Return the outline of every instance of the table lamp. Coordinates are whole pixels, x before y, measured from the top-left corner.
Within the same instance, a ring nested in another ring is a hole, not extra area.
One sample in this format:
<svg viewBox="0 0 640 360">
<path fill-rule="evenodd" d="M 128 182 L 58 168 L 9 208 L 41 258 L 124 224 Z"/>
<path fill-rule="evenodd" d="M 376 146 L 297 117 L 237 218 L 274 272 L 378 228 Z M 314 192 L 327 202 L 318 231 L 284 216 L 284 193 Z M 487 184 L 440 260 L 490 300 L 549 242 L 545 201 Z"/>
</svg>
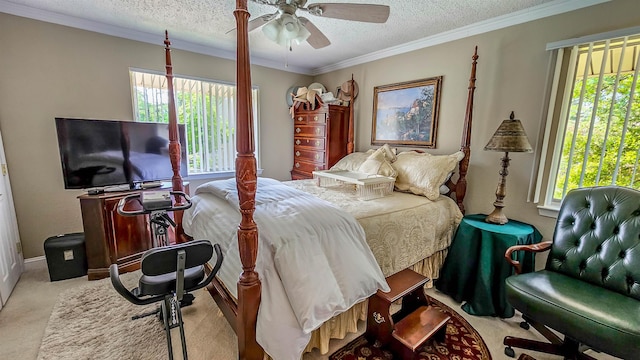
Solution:
<svg viewBox="0 0 640 360">
<path fill-rule="evenodd" d="M 512 111 L 508 120 L 504 120 L 484 148 L 484 150 L 499 151 L 505 153 L 502 159 L 502 168 L 499 174 L 501 175 L 496 192 L 496 200 L 494 203 L 494 210 L 484 220 L 489 223 L 504 225 L 508 222 L 507 217 L 503 214 L 502 209 L 504 206 L 503 200 L 506 195 L 506 177 L 508 174 L 508 168 L 510 160 L 508 156 L 509 152 L 532 152 L 533 150 L 528 140 L 520 120 L 514 119 L 514 112 Z"/>
</svg>

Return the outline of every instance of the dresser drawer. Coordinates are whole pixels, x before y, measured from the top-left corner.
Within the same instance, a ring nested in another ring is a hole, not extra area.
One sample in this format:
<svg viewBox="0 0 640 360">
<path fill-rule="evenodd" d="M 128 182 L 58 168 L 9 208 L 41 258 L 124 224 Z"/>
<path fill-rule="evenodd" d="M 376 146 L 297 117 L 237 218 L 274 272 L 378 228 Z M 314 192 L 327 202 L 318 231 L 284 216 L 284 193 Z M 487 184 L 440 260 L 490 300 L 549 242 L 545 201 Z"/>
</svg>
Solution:
<svg viewBox="0 0 640 360">
<path fill-rule="evenodd" d="M 317 114 L 297 114 L 295 117 L 295 125 L 304 125 L 308 124 L 311 125 L 319 123 L 326 123 L 326 118 L 327 114 L 325 113 L 321 113 Z"/>
<path fill-rule="evenodd" d="M 325 153 L 322 151 L 305 150 L 304 148 L 294 147 L 294 161 L 307 161 L 319 163 L 325 163 Z"/>
<path fill-rule="evenodd" d="M 294 141 L 295 147 L 304 147 L 311 148 L 319 150 L 324 150 L 325 148 L 325 139 L 323 138 L 306 138 L 298 137 L 296 136 Z"/>
<path fill-rule="evenodd" d="M 326 129 L 325 125 L 296 125 L 294 128 L 294 132 L 296 136 L 313 136 L 324 137 Z"/>
<path fill-rule="evenodd" d="M 325 170 L 325 166 L 321 164 L 311 163 L 312 162 L 301 161 L 295 160 L 293 170 L 295 170 L 299 172 L 305 172 L 310 173 L 314 171 L 323 170 Z"/>
<path fill-rule="evenodd" d="M 299 125 L 305 125 L 308 123 L 307 116 L 305 115 L 296 115 L 295 118 L 294 122 L 296 126 Z"/>
</svg>

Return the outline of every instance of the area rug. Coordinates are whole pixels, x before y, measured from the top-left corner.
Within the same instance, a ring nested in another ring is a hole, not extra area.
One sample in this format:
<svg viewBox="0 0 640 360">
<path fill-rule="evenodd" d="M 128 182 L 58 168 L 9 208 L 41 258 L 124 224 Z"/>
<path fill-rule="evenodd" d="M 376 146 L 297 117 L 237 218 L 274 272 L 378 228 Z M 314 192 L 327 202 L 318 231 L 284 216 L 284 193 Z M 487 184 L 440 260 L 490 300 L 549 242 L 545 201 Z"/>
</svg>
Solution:
<svg viewBox="0 0 640 360">
<path fill-rule="evenodd" d="M 443 343 L 432 340 L 428 341 L 423 347 L 418 350 L 416 359 L 425 360 L 463 360 L 467 359 L 486 360 L 490 360 L 491 356 L 486 345 L 476 330 L 463 318 L 453 310 L 444 304 L 430 297 L 429 296 L 430 303 L 451 317 L 446 326 L 445 342 Z M 328 360 L 386 360 L 397 359 L 388 349 L 382 348 L 377 344 L 370 344 L 363 335 L 362 335 L 331 355 Z"/>
<path fill-rule="evenodd" d="M 146 360 L 168 358 L 166 338 L 162 324 L 156 316 L 151 316 L 134 320 L 130 317 L 154 310 L 157 305 L 138 306 L 127 301 L 113 289 L 110 279 L 102 279 L 60 294 L 58 301 L 54 307 L 44 334 L 38 356 L 38 360 L 65 359 L 93 359 L 97 360 L 134 359 Z M 127 288 L 135 287 L 136 282 L 140 275 L 139 272 L 122 274 L 121 279 Z"/>
</svg>

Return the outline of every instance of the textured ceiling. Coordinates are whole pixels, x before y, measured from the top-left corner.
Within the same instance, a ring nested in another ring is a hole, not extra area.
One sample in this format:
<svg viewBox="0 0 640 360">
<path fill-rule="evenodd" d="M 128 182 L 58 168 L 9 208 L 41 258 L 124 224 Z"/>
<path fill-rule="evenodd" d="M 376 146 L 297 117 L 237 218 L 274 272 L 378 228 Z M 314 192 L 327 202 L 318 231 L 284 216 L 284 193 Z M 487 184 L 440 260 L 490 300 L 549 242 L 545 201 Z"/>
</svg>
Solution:
<svg viewBox="0 0 640 360">
<path fill-rule="evenodd" d="M 267 39 L 260 29 L 250 32 L 250 45 L 252 61 L 263 65 L 311 74 L 327 71 L 338 65 L 365 61 L 368 57 L 381 57 L 401 52 L 403 48 L 420 47 L 436 42 L 439 37 L 453 39 L 478 33 L 477 29 L 490 30 L 588 6 L 609 0 L 327 0 L 333 3 L 364 3 L 390 5 L 390 16 L 385 24 L 376 24 L 325 18 L 303 14 L 332 41 L 330 46 L 316 50 L 306 43 L 295 46 L 289 51 Z M 235 52 L 235 32 L 225 34 L 236 26 L 233 11 L 236 5 L 234 0 L 0 0 L 0 12 L 4 12 L 124 37 L 161 44 L 164 30 L 168 30 L 174 47 L 233 59 Z M 249 1 L 248 6 L 252 18 L 275 12 L 276 8 Z M 324 2 L 320 0 L 310 0 L 307 5 Z"/>
</svg>

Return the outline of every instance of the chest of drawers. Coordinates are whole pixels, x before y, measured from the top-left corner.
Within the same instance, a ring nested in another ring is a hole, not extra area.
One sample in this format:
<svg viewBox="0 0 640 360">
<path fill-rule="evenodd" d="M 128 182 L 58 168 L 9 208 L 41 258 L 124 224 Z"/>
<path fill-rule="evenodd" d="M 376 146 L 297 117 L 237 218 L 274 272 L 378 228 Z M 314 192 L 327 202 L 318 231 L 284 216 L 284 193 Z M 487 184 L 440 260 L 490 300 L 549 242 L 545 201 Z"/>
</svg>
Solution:
<svg viewBox="0 0 640 360">
<path fill-rule="evenodd" d="M 294 161 L 291 176 L 292 180 L 309 179 L 313 177 L 312 171 L 328 169 L 347 154 L 348 129 L 349 117 L 349 107 L 336 105 L 322 105 L 313 110 L 306 109 L 301 106 L 294 111 Z"/>
</svg>

